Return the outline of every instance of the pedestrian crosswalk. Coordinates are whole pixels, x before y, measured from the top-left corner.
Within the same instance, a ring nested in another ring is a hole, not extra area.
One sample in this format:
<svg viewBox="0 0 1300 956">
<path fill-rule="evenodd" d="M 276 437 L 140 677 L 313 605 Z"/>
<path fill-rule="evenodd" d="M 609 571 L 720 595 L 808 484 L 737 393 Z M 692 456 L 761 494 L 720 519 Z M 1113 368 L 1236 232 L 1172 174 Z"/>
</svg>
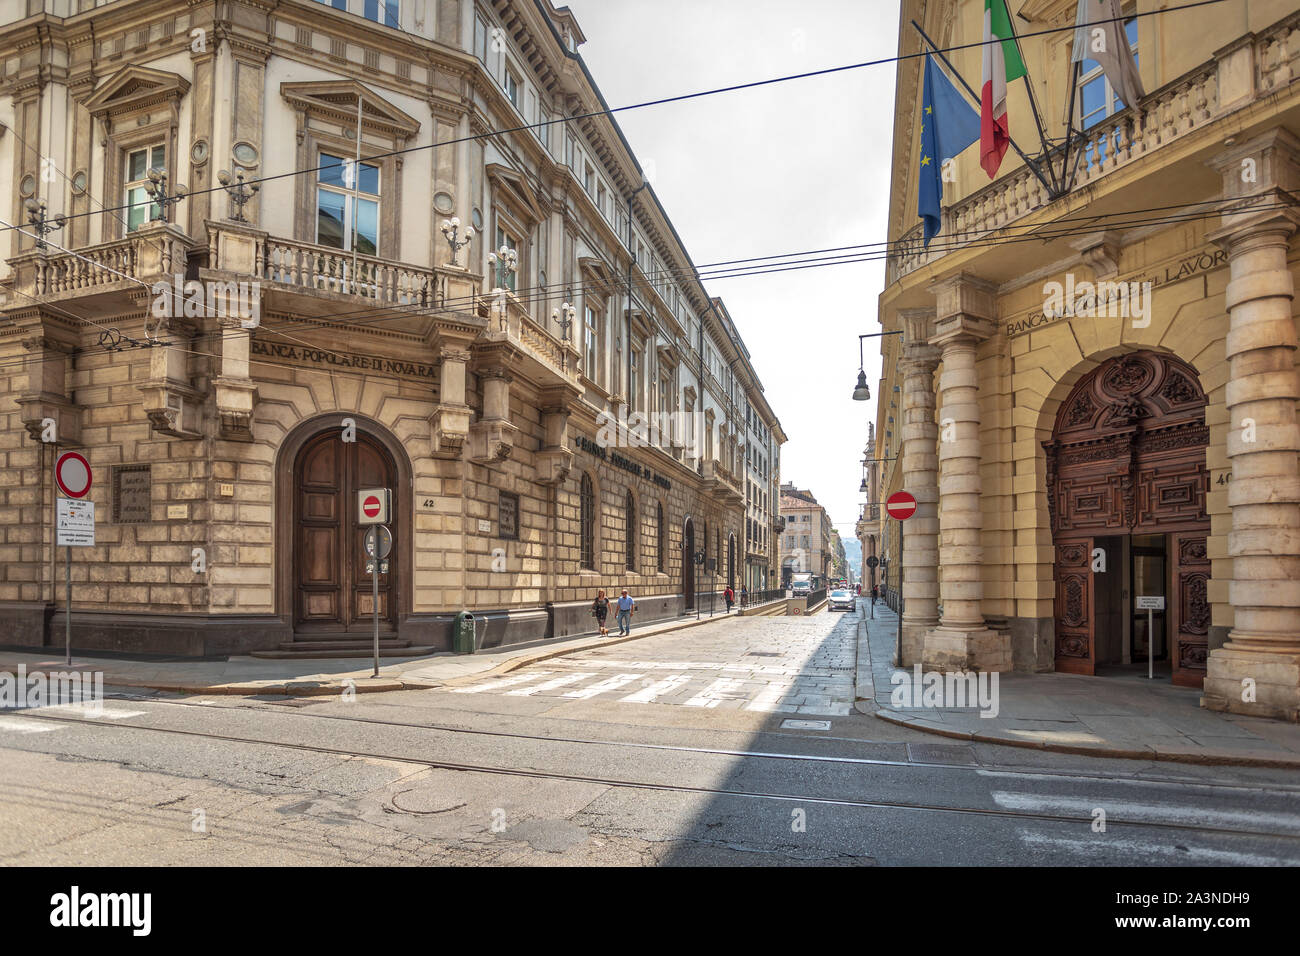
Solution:
<svg viewBox="0 0 1300 956">
<path fill-rule="evenodd" d="M 145 715 L 145 711 L 105 705 L 101 702 L 72 703 L 39 707 L 0 711 L 0 737 L 11 735 L 24 735 L 53 732 L 77 726 L 73 724 L 41 719 L 40 715 L 65 716 L 96 720 L 124 720 Z"/>
<path fill-rule="evenodd" d="M 602 700 L 621 703 L 677 705 L 707 710 L 738 709 L 753 712 L 845 716 L 852 708 L 852 682 L 849 675 L 802 673 L 783 665 L 743 665 L 703 661 L 609 661 L 581 659 L 534 671 L 528 670 L 502 678 L 490 678 L 450 690 L 456 694 L 496 694 L 511 698 L 549 698 L 559 702 Z"/>
</svg>

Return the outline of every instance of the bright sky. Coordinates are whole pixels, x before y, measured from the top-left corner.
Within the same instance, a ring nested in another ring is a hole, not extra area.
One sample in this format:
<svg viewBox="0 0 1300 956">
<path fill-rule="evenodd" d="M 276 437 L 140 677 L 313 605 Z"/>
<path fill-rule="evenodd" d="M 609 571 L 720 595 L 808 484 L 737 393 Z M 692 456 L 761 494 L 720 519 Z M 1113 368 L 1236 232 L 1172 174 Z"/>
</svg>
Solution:
<svg viewBox="0 0 1300 956">
<path fill-rule="evenodd" d="M 886 239 L 895 66 L 889 64 L 619 114 L 617 119 L 696 264 L 873 242 Z M 672 95 L 894 56 L 897 48 L 897 0 L 654 0 L 569 0 L 588 41 L 579 49 L 611 107 Z M 861 457 L 875 404 L 851 401 L 858 368 L 857 334 L 878 331 L 875 306 L 884 281 L 884 262 L 874 261 L 711 281 L 705 286 L 724 300 L 744 339 L 769 401 L 790 439 L 782 450 L 781 479 L 812 491 L 847 540 L 860 510 Z M 880 373 L 879 340 L 867 340 L 867 373 L 874 392 Z"/>
</svg>

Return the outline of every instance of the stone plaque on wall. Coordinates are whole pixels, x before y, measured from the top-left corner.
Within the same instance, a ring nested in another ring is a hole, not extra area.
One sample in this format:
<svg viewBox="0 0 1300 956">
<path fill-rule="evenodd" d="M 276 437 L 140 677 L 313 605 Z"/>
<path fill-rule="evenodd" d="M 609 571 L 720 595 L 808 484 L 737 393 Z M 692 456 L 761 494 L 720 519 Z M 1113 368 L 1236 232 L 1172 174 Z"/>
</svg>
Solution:
<svg viewBox="0 0 1300 956">
<path fill-rule="evenodd" d="M 112 474 L 112 519 L 114 523 L 139 523 L 151 521 L 151 470 L 148 464 L 114 466 Z"/>
<path fill-rule="evenodd" d="M 508 540 L 518 540 L 519 532 L 519 498 L 516 493 L 499 492 L 499 504 L 498 537 Z"/>
</svg>

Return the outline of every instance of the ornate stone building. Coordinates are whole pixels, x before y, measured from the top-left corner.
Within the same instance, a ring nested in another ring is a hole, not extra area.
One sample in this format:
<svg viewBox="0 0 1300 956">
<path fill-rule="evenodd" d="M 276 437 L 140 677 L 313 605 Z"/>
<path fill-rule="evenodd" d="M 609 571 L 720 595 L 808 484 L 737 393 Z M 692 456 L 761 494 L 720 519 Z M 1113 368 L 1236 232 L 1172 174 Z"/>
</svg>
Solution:
<svg viewBox="0 0 1300 956">
<path fill-rule="evenodd" d="M 1300 435 L 1296 420 L 1296 190 L 1300 188 L 1300 18 L 1289 1 L 1205 7 L 1190 15 L 1146 15 L 1125 25 L 1146 92 L 1136 104 L 1123 104 L 1095 62 L 1071 63 L 1075 0 L 1013 2 L 1024 55 L 1048 136 L 1063 144 L 1072 70 L 1078 69 L 1074 188 L 1050 189 L 1011 151 L 991 182 L 972 148 L 956 158 L 944 183 L 942 230 L 926 250 L 917 213 L 922 59 L 906 59 L 898 67 L 889 237 L 894 244 L 878 314 L 886 335 L 876 423 L 883 459 L 897 448 L 900 460 L 883 464 L 881 497 L 904 487 L 919 499 L 918 513 L 904 528 L 904 662 L 935 666 L 1103 674 L 1146 667 L 1149 656 L 1173 683 L 1203 689 L 1203 706 L 1295 720 L 1300 709 Z M 942 47 L 977 44 L 951 57 L 964 78 L 980 77 L 982 12 L 979 0 L 904 0 L 899 51 L 921 50 L 913 19 Z M 1015 82 L 1008 95 L 1012 134 L 1030 153 L 1039 147 L 1024 83 Z M 882 520 L 874 531 L 887 553 L 895 552 L 896 522 Z M 1164 598 L 1151 628 L 1138 597 Z"/>
<path fill-rule="evenodd" d="M 394 545 L 378 601 L 387 652 L 448 647 L 451 616 L 465 608 L 485 619 L 487 645 L 587 631 L 595 589 L 629 587 L 649 620 L 681 614 L 700 598 L 694 556 L 717 561 L 718 585 L 738 580 L 745 558 L 746 399 L 763 407 L 760 384 L 725 307 L 711 298 L 577 50 L 585 39 L 571 12 L 543 0 L 286 0 L 185 4 L 169 0 L 4 0 L 0 12 L 0 182 L 11 182 L 0 289 L 0 643 L 40 645 L 63 635 L 62 570 L 55 563 L 51 466 L 57 449 L 78 449 L 95 469 L 96 546 L 73 553 L 75 647 L 185 654 L 347 651 L 369 632 L 374 605 L 358 527 L 358 489 L 392 488 Z"/>
</svg>

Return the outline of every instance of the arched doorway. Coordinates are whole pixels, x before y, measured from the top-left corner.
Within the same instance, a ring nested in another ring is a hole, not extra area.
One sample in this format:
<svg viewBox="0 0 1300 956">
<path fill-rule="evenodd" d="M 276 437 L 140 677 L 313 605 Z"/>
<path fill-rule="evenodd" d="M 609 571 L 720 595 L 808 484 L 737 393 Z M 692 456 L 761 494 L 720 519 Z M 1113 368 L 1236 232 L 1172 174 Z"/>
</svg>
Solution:
<svg viewBox="0 0 1300 956">
<path fill-rule="evenodd" d="M 1045 442 L 1049 509 L 1055 555 L 1055 662 L 1057 671 L 1094 675 L 1100 668 L 1147 665 L 1149 658 L 1177 684 L 1200 687 L 1205 675 L 1210 609 L 1206 593 L 1209 579 L 1206 452 L 1210 434 L 1204 420 L 1207 400 L 1194 368 L 1168 354 L 1143 351 L 1112 358 L 1083 377 L 1057 412 L 1052 440 Z M 1138 597 L 1163 597 L 1165 609 L 1151 614 L 1138 608 Z"/>
<path fill-rule="evenodd" d="M 379 604 L 381 636 L 393 637 L 397 629 L 396 587 L 402 546 L 397 518 L 404 506 L 397 480 L 397 470 L 390 454 L 377 439 L 358 428 L 354 441 L 344 441 L 341 427 L 329 427 L 308 439 L 295 456 L 292 477 L 292 549 L 291 596 L 295 637 L 320 640 L 336 638 L 352 639 L 372 633 L 373 596 L 371 576 L 366 573 L 363 540 L 365 529 L 358 524 L 357 493 L 361 488 L 386 487 L 393 490 L 391 530 L 394 537 L 388 572 L 379 577 Z"/>
<path fill-rule="evenodd" d="M 692 610 L 695 606 L 695 588 L 694 584 L 695 564 L 695 541 L 693 520 L 688 517 L 684 523 L 682 545 L 681 573 L 682 577 L 681 583 L 685 609 Z"/>
</svg>

